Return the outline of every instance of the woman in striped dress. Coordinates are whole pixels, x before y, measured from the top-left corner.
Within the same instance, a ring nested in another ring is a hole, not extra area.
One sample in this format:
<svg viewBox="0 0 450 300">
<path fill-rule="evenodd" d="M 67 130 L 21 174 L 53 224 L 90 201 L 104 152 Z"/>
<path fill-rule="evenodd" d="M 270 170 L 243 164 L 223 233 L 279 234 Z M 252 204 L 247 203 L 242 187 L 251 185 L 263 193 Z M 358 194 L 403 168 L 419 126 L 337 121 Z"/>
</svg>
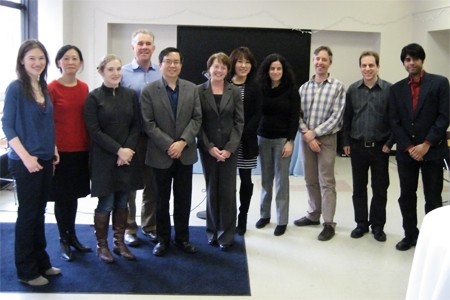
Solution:
<svg viewBox="0 0 450 300">
<path fill-rule="evenodd" d="M 239 173 L 241 183 L 239 192 L 240 198 L 240 202 L 237 227 L 236 230 L 239 235 L 246 234 L 247 216 L 251 199 L 253 192 L 253 185 L 251 175 L 252 169 L 256 169 L 258 152 L 257 133 L 256 133 L 261 115 L 261 99 L 259 89 L 253 78 L 256 68 L 256 61 L 250 49 L 246 47 L 238 47 L 231 52 L 230 57 L 232 64 L 230 75 L 230 82 L 239 87 L 244 106 L 244 117 L 245 123 L 243 132 L 237 155 L 237 166 Z"/>
</svg>

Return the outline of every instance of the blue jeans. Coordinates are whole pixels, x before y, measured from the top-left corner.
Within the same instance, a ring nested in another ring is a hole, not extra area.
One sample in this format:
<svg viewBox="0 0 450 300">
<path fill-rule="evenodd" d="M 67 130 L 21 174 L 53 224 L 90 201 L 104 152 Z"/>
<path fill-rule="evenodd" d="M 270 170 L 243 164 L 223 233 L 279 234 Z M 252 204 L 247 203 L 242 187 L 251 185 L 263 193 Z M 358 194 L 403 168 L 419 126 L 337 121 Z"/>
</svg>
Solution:
<svg viewBox="0 0 450 300">
<path fill-rule="evenodd" d="M 258 136 L 259 152 L 261 167 L 261 171 L 262 189 L 260 203 L 260 214 L 261 218 L 271 218 L 271 205 L 273 189 L 273 183 L 275 178 L 276 197 L 275 198 L 277 214 L 277 225 L 288 225 L 289 209 L 289 169 L 291 158 L 292 157 L 282 158 L 282 152 L 283 148 L 286 143 L 286 138 L 270 139 Z"/>
<path fill-rule="evenodd" d="M 16 182 L 16 186 L 18 199 L 18 212 L 15 230 L 15 261 L 18 278 L 25 281 L 29 281 L 38 277 L 51 267 L 50 259 L 46 251 L 45 224 L 45 215 L 46 203 L 51 198 L 53 169 L 52 160 L 44 161 L 39 159 L 39 162 L 44 168 L 38 172 L 30 173 L 21 160 L 17 160 L 9 159 L 9 168 Z"/>
<path fill-rule="evenodd" d="M 98 197 L 98 204 L 96 209 L 95 212 L 100 213 L 109 213 L 114 209 L 127 208 L 129 193 L 129 191 L 122 191 L 118 192 L 115 192 L 108 195 L 109 196 Z"/>
</svg>

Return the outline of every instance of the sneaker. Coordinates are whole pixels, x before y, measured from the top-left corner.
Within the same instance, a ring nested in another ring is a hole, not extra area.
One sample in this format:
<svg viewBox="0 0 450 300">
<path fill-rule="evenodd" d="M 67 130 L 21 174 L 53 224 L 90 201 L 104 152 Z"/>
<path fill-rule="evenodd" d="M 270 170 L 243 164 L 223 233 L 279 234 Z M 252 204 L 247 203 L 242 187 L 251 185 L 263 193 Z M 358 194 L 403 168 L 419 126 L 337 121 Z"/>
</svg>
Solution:
<svg viewBox="0 0 450 300">
<path fill-rule="evenodd" d="M 351 232 L 351 237 L 354 238 L 361 238 L 364 234 L 368 232 L 370 230 L 366 227 L 358 226 Z"/>
<path fill-rule="evenodd" d="M 307 218 L 307 217 L 303 217 L 299 219 L 294 221 L 294 225 L 298 226 L 302 226 L 319 225 L 320 223 L 320 221 L 313 221 Z"/>
<path fill-rule="evenodd" d="M 256 226 L 256 228 L 260 229 L 264 227 L 268 224 L 270 223 L 270 218 L 261 218 L 257 221 Z"/>
<path fill-rule="evenodd" d="M 319 233 L 318 239 L 321 241 L 327 241 L 331 239 L 335 234 L 335 230 L 333 226 L 328 224 L 324 224 L 324 228 L 320 234 Z"/>
<path fill-rule="evenodd" d="M 58 275 L 62 273 L 60 268 L 52 267 L 50 268 L 49 269 L 45 271 L 45 275 L 49 276 L 53 276 Z"/>
<path fill-rule="evenodd" d="M 284 234 L 286 230 L 287 226 L 288 225 L 277 225 L 274 231 L 274 235 L 276 236 L 280 236 Z"/>
<path fill-rule="evenodd" d="M 41 276 L 40 276 L 36 278 L 28 281 L 19 279 L 20 282 L 23 283 L 27 284 L 31 286 L 41 286 L 46 285 L 50 282 L 45 277 Z"/>
</svg>

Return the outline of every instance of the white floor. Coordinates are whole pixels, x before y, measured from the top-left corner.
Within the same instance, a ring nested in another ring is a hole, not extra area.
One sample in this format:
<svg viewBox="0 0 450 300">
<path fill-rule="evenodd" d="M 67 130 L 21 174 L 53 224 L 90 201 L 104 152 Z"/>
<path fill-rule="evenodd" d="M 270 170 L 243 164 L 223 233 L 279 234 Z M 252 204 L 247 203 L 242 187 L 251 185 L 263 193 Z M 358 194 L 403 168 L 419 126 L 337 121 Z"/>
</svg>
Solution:
<svg viewBox="0 0 450 300">
<path fill-rule="evenodd" d="M 338 202 L 335 220 L 337 222 L 336 235 L 331 241 L 325 242 L 318 241 L 317 236 L 323 227 L 317 226 L 305 228 L 294 227 L 293 221 L 304 215 L 307 201 L 304 178 L 291 176 L 290 181 L 291 190 L 290 223 L 285 234 L 279 237 L 272 235 L 276 224 L 272 223 L 263 229 L 257 229 L 253 226 L 259 217 L 260 176 L 254 176 L 255 190 L 250 209 L 248 230 L 245 236 L 251 291 L 251 297 L 232 297 L 234 299 L 404 299 L 411 265 L 415 249 L 404 252 L 397 251 L 394 246 L 403 236 L 401 225 L 401 217 L 397 201 L 399 188 L 395 160 L 391 156 L 390 171 L 390 184 L 385 231 L 387 235 L 387 241 L 383 243 L 377 242 L 370 233 L 359 239 L 350 239 L 350 232 L 355 227 L 353 216 L 350 159 L 337 157 L 336 170 Z M 2 293 L 0 298 L 11 300 L 50 300 L 63 299 L 67 300 L 134 299 L 229 299 L 230 297 L 196 296 L 129 295 L 69 294 L 30 294 Z M 204 179 L 202 175 L 194 175 L 194 190 L 191 219 L 191 225 L 204 225 L 205 221 L 197 218 L 196 213 L 205 209 Z M 16 208 L 12 191 L 2 190 L 0 198 L 0 218 L 2 222 L 14 222 L 16 217 Z M 79 200 L 78 223 L 91 223 L 93 211 L 96 205 L 96 199 L 86 198 Z M 52 257 L 52 263 L 64 270 L 77 262 L 65 263 L 58 257 Z M 420 189 L 418 209 L 419 221 L 423 219 L 423 195 Z M 54 222 L 53 205 L 49 202 L 46 222 Z M 450 198 L 446 182 L 443 196 L 446 201 Z M 95 244 L 95 240 L 82 242 Z"/>
</svg>

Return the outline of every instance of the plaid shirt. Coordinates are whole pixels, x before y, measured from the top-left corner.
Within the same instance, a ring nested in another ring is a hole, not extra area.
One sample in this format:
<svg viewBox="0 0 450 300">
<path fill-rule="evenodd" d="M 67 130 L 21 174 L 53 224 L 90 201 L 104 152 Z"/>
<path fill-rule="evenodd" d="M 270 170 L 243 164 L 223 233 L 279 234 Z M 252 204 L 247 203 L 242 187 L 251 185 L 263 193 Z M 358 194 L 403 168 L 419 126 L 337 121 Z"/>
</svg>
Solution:
<svg viewBox="0 0 450 300">
<path fill-rule="evenodd" d="M 346 93 L 343 84 L 335 78 L 327 78 L 323 83 L 316 83 L 313 76 L 310 81 L 307 82 L 302 85 L 299 90 L 301 101 L 301 113 L 299 125 L 300 131 L 314 130 L 316 136 L 322 136 L 338 132 L 341 128 L 342 124 L 346 98 Z"/>
</svg>

